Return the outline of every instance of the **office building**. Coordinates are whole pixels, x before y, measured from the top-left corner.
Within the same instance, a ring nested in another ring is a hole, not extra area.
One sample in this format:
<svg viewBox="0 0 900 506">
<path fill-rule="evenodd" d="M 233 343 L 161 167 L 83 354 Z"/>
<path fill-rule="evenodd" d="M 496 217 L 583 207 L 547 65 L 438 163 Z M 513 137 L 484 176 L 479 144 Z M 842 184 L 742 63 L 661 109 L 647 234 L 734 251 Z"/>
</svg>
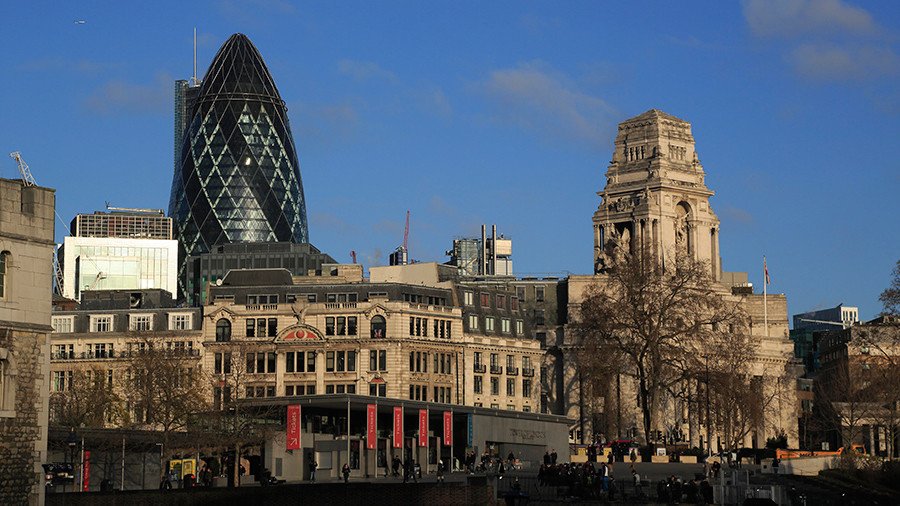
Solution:
<svg viewBox="0 0 900 506">
<path fill-rule="evenodd" d="M 177 243 L 172 237 L 172 220 L 164 215 L 162 210 L 110 208 L 110 212 L 99 212 L 76 215 L 71 224 L 71 235 L 65 238 L 59 257 L 64 279 L 62 294 L 67 298 L 80 300 L 83 290 L 131 289 L 135 290 L 156 288 L 165 290 L 174 295 L 177 288 L 177 272 L 178 268 Z"/>
<path fill-rule="evenodd" d="M 215 245 L 242 242 L 308 242 L 306 209 L 296 149 L 287 117 L 287 109 L 258 50 L 244 34 L 234 34 L 223 44 L 206 73 L 191 109 L 189 122 L 176 122 L 176 128 L 185 128 L 182 141 L 181 162 L 174 174 L 169 214 L 174 220 L 175 236 L 179 243 L 179 258 L 210 252 Z M 183 270 L 179 273 L 180 283 L 186 283 Z"/>
</svg>

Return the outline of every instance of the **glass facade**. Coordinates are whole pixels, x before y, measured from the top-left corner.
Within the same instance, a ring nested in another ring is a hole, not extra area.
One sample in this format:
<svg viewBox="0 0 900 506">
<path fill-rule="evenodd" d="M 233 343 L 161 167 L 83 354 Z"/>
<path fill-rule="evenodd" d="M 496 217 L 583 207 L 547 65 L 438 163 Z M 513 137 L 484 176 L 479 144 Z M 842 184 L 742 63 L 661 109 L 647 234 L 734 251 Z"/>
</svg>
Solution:
<svg viewBox="0 0 900 506">
<path fill-rule="evenodd" d="M 208 69 L 196 98 L 191 101 L 190 121 L 184 133 L 181 146 L 181 165 L 175 169 L 169 213 L 174 220 L 180 259 L 209 252 L 214 245 L 241 242 L 308 242 L 306 211 L 297 155 L 289 125 L 285 105 L 260 54 L 244 34 L 235 34 L 226 41 Z M 183 261 L 178 283 L 184 288 L 185 276 Z"/>
<path fill-rule="evenodd" d="M 177 249 L 175 240 L 103 238 L 67 237 L 63 246 L 65 287 L 64 296 L 80 300 L 83 290 L 148 289 L 163 289 L 174 294 L 176 289 Z"/>
</svg>

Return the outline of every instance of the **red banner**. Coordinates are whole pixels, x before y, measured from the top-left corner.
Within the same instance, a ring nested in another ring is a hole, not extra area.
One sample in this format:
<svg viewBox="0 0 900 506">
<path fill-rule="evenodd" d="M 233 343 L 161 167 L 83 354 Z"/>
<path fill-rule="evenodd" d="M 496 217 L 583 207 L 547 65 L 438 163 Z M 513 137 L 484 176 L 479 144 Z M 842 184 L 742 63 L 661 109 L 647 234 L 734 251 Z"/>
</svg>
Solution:
<svg viewBox="0 0 900 506">
<path fill-rule="evenodd" d="M 377 406 L 374 404 L 367 404 L 367 449 L 376 449 L 377 441 Z"/>
<path fill-rule="evenodd" d="M 403 407 L 394 407 L 393 414 L 393 448 L 403 448 Z"/>
<path fill-rule="evenodd" d="M 287 426 L 286 449 L 289 450 L 296 450 L 301 448 L 301 405 L 287 405 Z"/>
<path fill-rule="evenodd" d="M 443 442 L 444 446 L 452 446 L 453 437 L 452 418 L 452 411 L 445 411 L 443 414 Z"/>
<path fill-rule="evenodd" d="M 82 490 L 85 492 L 89 491 L 90 475 L 90 456 L 91 452 L 85 449 L 83 452 L 84 457 L 82 471 Z"/>
<path fill-rule="evenodd" d="M 426 447 L 428 444 L 428 411 L 425 409 L 419 409 L 419 430 L 418 445 L 421 447 Z"/>
</svg>

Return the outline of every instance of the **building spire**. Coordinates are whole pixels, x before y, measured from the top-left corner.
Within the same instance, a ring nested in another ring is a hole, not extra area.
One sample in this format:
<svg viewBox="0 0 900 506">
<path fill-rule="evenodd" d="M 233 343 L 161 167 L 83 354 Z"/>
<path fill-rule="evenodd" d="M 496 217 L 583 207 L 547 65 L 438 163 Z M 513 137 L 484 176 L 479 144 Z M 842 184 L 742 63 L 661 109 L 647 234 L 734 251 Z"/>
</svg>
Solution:
<svg viewBox="0 0 900 506">
<path fill-rule="evenodd" d="M 191 80 L 191 86 L 197 86 L 197 31 L 195 26 L 193 32 L 193 72 Z"/>
</svg>

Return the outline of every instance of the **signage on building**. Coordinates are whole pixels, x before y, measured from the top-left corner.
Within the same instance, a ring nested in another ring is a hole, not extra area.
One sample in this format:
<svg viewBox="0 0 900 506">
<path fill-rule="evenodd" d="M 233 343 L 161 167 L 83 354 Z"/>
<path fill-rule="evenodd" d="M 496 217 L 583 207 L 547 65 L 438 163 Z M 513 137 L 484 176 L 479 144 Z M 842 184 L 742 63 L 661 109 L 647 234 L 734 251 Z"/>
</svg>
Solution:
<svg viewBox="0 0 900 506">
<path fill-rule="evenodd" d="M 452 411 L 443 411 L 443 442 L 444 446 L 452 446 L 453 435 L 452 420 Z"/>
<path fill-rule="evenodd" d="M 473 441 L 473 424 L 474 426 L 473 419 L 473 413 L 468 413 L 467 418 L 467 447 L 474 448 Z"/>
<path fill-rule="evenodd" d="M 374 404 L 367 404 L 367 449 L 375 449 L 377 444 L 377 406 Z"/>
<path fill-rule="evenodd" d="M 419 409 L 419 428 L 418 445 L 421 447 L 426 447 L 428 444 L 428 413 L 427 409 Z"/>
<path fill-rule="evenodd" d="M 82 489 L 85 493 L 89 490 L 90 476 L 90 458 L 91 452 L 88 450 L 84 450 L 83 453 L 82 482 Z"/>
<path fill-rule="evenodd" d="M 394 407 L 393 412 L 393 448 L 403 448 L 403 407 Z"/>
<path fill-rule="evenodd" d="M 287 405 L 287 423 L 286 450 L 296 450 L 301 448 L 301 406 L 299 405 Z"/>
</svg>

